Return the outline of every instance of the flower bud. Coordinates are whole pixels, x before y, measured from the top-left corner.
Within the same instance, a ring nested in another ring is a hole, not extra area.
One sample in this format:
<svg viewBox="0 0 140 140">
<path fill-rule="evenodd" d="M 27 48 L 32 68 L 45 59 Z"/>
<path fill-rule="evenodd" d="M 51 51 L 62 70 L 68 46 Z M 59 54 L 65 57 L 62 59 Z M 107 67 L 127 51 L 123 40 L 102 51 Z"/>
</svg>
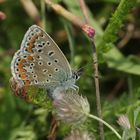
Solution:
<svg viewBox="0 0 140 140">
<path fill-rule="evenodd" d="M 119 125 L 125 129 L 130 129 L 131 125 L 130 127 L 130 121 L 129 123 L 128 116 L 126 115 L 121 115 L 118 120 L 119 121 L 117 121 Z"/>
<path fill-rule="evenodd" d="M 53 103 L 56 111 L 56 115 L 59 121 L 60 120 L 61 120 L 68 123 L 76 124 L 83 123 L 86 119 L 87 118 L 86 113 L 87 115 L 90 111 L 89 103 L 88 102 L 87 98 L 85 98 L 79 95 L 76 91 L 72 90 L 66 90 L 68 91 L 64 91 L 67 93 L 61 92 L 60 94 L 62 95 L 58 97 L 60 98 L 56 98 Z"/>
<path fill-rule="evenodd" d="M 93 140 L 90 135 L 87 131 L 83 132 L 82 132 L 78 130 L 75 130 L 71 131 L 70 135 L 63 139 L 66 140 Z"/>
</svg>

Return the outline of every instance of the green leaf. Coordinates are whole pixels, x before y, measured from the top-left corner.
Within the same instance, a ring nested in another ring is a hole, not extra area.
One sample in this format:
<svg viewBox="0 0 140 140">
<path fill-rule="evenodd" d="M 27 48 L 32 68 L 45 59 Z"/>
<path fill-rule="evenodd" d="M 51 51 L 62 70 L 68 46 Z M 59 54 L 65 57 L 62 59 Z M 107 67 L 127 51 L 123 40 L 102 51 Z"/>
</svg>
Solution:
<svg viewBox="0 0 140 140">
<path fill-rule="evenodd" d="M 140 106 L 138 106 L 134 111 L 134 123 L 135 127 L 139 125 L 140 125 Z"/>
<path fill-rule="evenodd" d="M 125 58 L 117 48 L 113 47 L 112 48 L 112 49 L 106 53 L 104 54 L 104 58 L 105 60 L 103 61 L 106 61 L 109 67 L 123 72 L 137 75 L 140 75 L 140 61 L 135 61 L 139 59 L 136 57 L 135 56 L 135 60 L 134 62 L 134 57 L 131 57 Z"/>
</svg>

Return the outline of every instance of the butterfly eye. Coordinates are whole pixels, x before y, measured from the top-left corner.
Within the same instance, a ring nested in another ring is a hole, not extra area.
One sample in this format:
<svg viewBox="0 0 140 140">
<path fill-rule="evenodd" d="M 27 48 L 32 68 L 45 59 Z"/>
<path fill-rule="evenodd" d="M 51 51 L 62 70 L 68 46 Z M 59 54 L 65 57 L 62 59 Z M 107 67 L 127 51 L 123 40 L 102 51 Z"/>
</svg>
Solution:
<svg viewBox="0 0 140 140">
<path fill-rule="evenodd" d="M 73 77 L 72 75 L 73 79 L 77 80 L 81 77 L 76 73 L 73 73 Z"/>
<path fill-rule="evenodd" d="M 75 75 L 75 78 L 76 80 L 80 78 L 79 77 L 78 75 Z"/>
</svg>

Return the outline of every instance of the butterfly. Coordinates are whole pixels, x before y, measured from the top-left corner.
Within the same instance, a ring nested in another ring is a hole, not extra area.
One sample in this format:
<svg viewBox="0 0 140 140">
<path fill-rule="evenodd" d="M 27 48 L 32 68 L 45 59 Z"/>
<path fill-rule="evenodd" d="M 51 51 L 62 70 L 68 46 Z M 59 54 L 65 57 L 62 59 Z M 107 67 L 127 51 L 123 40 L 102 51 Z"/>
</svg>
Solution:
<svg viewBox="0 0 140 140">
<path fill-rule="evenodd" d="M 63 90 L 71 89 L 75 90 L 79 88 L 75 85 L 76 80 L 78 80 L 79 76 L 78 72 L 73 72 L 71 68 L 69 63 L 63 53 L 59 48 L 57 45 L 49 35 L 38 26 L 36 25 L 32 25 L 25 34 L 23 39 L 21 45 L 20 49 L 15 53 L 11 63 L 11 70 L 13 78 L 18 82 L 20 86 L 29 86 L 31 85 L 36 86 L 45 87 L 45 88 L 51 96 L 53 96 Z"/>
</svg>

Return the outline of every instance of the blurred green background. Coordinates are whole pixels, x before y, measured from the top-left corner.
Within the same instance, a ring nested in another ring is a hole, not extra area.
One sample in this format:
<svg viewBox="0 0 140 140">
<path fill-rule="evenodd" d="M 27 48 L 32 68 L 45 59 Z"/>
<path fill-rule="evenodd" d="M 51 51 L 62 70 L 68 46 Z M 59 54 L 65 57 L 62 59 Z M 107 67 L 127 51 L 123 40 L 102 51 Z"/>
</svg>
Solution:
<svg viewBox="0 0 140 140">
<path fill-rule="evenodd" d="M 88 98 L 91 108 L 91 112 L 95 115 L 97 114 L 96 107 L 94 80 L 94 73 L 92 61 L 92 51 L 89 40 L 87 38 L 80 30 L 67 20 L 57 14 L 48 6 L 43 2 L 35 0 L 32 1 L 28 0 L 0 0 L 0 26 L 0 139 L 5 140 L 13 139 L 14 140 L 46 140 L 48 135 L 50 126 L 50 121 L 52 117 L 47 108 L 41 107 L 37 105 L 30 104 L 19 98 L 14 96 L 10 88 L 9 80 L 11 77 L 10 65 L 13 55 L 20 47 L 21 42 L 26 31 L 31 25 L 45 23 L 45 29 L 60 47 L 63 52 L 71 64 L 73 69 L 83 68 L 84 70 L 80 80 L 76 83 L 80 88 L 80 93 Z M 99 63 L 100 85 L 103 118 L 113 126 L 122 134 L 122 130 L 116 122 L 119 115 L 127 113 L 131 114 L 129 118 L 134 119 L 134 115 L 133 111 L 139 106 L 140 90 L 140 17 L 140 5 L 139 0 L 137 3 L 129 12 L 125 17 L 119 29 L 115 33 L 115 39 L 110 37 L 110 42 L 102 42 L 102 38 L 109 23 L 110 19 L 115 11 L 120 1 L 121 0 L 85 0 L 89 13 L 89 18 L 93 27 L 96 31 L 95 39 L 95 43 L 97 47 Z M 69 1 L 67 0 L 54 0 L 54 2 L 60 4 L 77 16 L 84 20 L 84 17 L 78 1 L 74 0 Z M 59 127 L 57 134 L 57 140 L 62 139 L 69 131 L 69 127 L 63 125 Z M 98 140 L 98 130 L 97 128 L 98 124 L 96 121 L 90 123 L 88 128 L 95 136 Z M 117 139 L 112 132 L 105 127 L 105 135 L 107 140 Z M 32 4 L 28 10 L 27 5 L 29 6 L 30 2 L 36 7 L 36 13 L 32 11 Z M 136 125 L 138 128 L 139 124 L 139 120 Z M 121 21 L 121 17 L 119 17 Z"/>
</svg>

